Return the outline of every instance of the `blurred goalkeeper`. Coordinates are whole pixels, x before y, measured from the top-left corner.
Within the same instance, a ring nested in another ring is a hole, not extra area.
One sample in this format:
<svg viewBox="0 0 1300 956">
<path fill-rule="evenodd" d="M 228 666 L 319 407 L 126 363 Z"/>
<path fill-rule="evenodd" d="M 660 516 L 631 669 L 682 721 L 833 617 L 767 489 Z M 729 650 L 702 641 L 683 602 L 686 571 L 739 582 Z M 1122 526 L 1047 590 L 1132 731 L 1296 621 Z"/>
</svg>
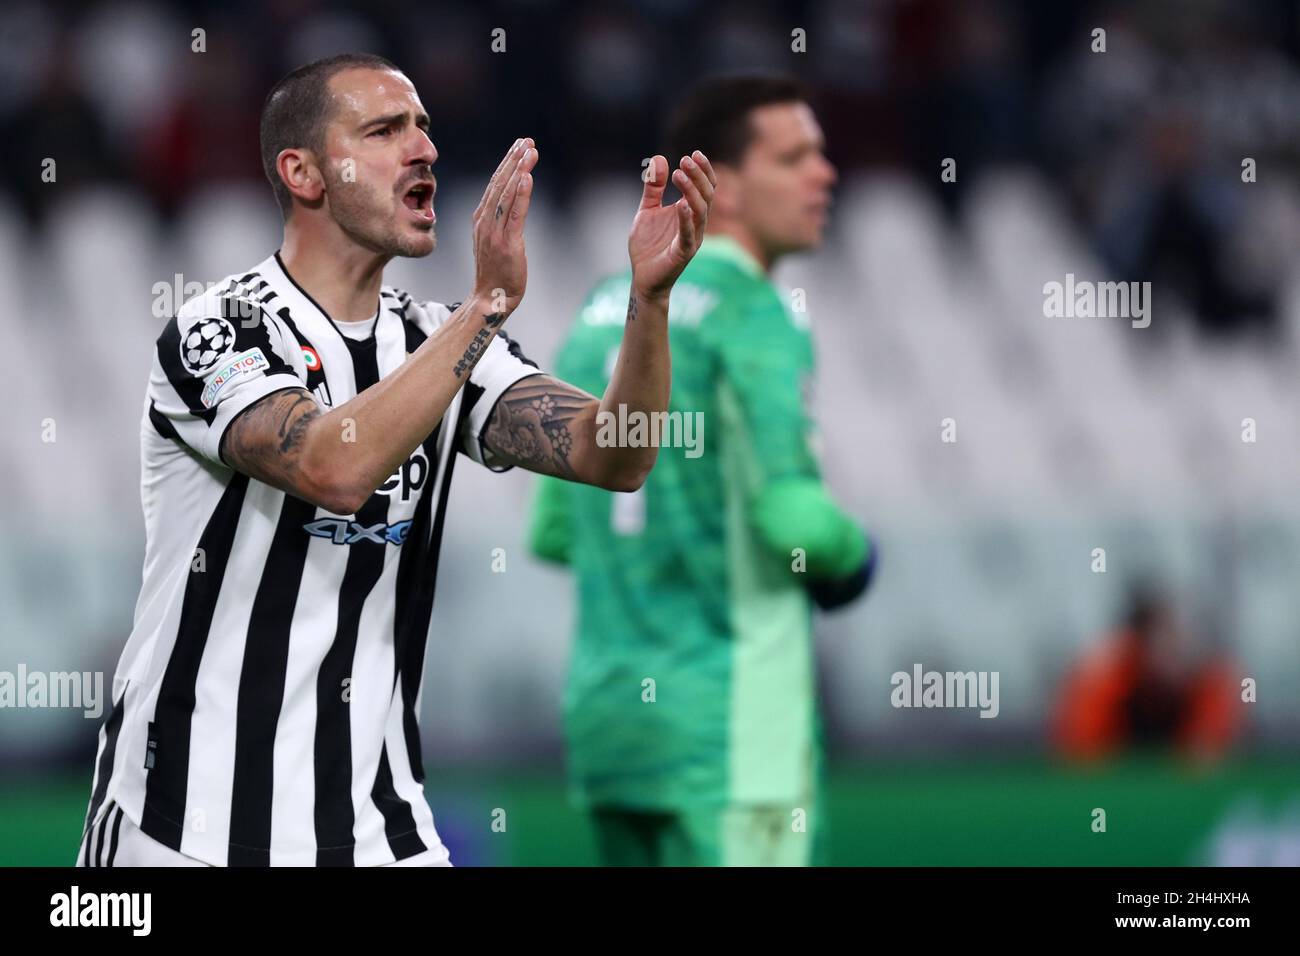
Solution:
<svg viewBox="0 0 1300 956">
<path fill-rule="evenodd" d="M 838 608 L 863 594 L 873 573 L 876 552 L 862 529 L 831 500 L 811 450 L 807 390 L 813 369 L 812 341 L 804 316 L 792 312 L 769 274 L 781 256 L 819 246 L 836 176 L 803 86 L 789 77 L 754 75 L 710 79 L 690 93 L 670 123 L 670 144 L 696 143 L 712 158 L 718 179 L 704 243 L 671 294 L 669 320 L 674 382 L 664 436 L 681 448 L 664 449 L 644 486 L 628 495 L 543 478 L 531 527 L 531 548 L 543 559 L 572 565 L 577 577 L 579 619 L 565 702 L 570 772 L 576 797 L 592 816 L 601 860 L 605 865 L 804 865 L 819 862 L 818 799 L 822 760 L 811 638 L 811 607 Z M 631 276 L 626 273 L 601 282 L 590 294 L 557 360 L 557 374 L 598 395 L 618 355 Z M 638 433 L 612 421 L 607 436 L 635 442 Z"/>
</svg>

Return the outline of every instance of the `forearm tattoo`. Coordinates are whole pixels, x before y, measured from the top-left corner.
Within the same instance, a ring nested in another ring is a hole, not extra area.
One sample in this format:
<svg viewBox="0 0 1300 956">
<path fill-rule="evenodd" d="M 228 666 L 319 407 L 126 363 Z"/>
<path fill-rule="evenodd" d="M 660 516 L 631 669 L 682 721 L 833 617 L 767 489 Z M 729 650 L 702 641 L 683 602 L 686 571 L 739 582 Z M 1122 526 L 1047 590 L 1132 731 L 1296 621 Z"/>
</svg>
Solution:
<svg viewBox="0 0 1300 956">
<path fill-rule="evenodd" d="M 630 292 L 626 320 L 629 323 L 636 320 L 637 316 L 637 304 L 635 292 Z"/>
<path fill-rule="evenodd" d="M 511 463 L 535 472 L 577 480 L 570 460 L 574 438 L 571 425 L 584 409 L 597 400 L 589 394 L 546 375 L 534 375 L 520 381 L 507 390 L 498 402 L 484 437 L 486 443 L 497 456 Z"/>
<path fill-rule="evenodd" d="M 478 331 L 461 358 L 453 368 L 453 372 L 458 379 L 471 372 L 483 352 L 487 347 L 496 331 L 505 320 L 506 316 L 500 313 L 490 313 L 483 316 L 484 326 Z"/>
</svg>

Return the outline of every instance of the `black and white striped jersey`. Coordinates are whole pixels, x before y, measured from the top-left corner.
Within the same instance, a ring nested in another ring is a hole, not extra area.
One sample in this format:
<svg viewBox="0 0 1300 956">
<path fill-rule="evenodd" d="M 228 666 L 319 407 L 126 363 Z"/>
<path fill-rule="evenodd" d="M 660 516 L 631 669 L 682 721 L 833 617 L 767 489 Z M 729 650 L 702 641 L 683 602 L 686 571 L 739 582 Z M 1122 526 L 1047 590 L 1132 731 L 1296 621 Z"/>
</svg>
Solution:
<svg viewBox="0 0 1300 956">
<path fill-rule="evenodd" d="M 142 502 L 147 531 L 143 581 L 131 632 L 113 681 L 113 709 L 102 727 L 87 828 L 113 803 L 152 838 L 189 856 L 217 865 L 375 865 L 411 856 L 439 844 L 422 786 L 424 777 L 417 719 L 439 550 L 456 451 L 500 471 L 481 439 L 496 400 L 516 381 L 540 371 L 503 332 L 496 335 L 435 431 L 354 515 L 333 514 L 228 468 L 218 455 L 222 434 L 239 413 L 274 390 L 306 387 L 323 407 L 337 407 L 397 368 L 453 311 L 384 286 L 372 332 L 361 340 L 346 335 L 292 279 L 276 255 L 187 302 L 158 338 L 142 423 Z"/>
</svg>

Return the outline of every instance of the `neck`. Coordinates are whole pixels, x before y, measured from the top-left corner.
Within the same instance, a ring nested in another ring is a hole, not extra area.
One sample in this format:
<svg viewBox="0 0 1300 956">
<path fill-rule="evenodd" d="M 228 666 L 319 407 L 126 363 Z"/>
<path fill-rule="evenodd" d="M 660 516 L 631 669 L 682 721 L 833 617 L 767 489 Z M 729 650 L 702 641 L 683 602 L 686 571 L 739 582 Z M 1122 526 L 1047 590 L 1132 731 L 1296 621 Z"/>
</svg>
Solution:
<svg viewBox="0 0 1300 956">
<path fill-rule="evenodd" d="M 734 221 L 724 221 L 715 223 L 711 221 L 706 230 L 706 235 L 726 236 L 736 242 L 755 259 L 766 273 L 770 273 L 775 263 L 776 256 L 764 249 L 750 231 Z"/>
<path fill-rule="evenodd" d="M 347 322 L 363 321 L 373 316 L 377 307 L 384 268 L 390 257 L 364 249 L 336 229 L 326 235 L 314 234 L 304 229 L 296 228 L 292 222 L 286 225 L 280 258 L 293 279 L 333 320 Z"/>
</svg>

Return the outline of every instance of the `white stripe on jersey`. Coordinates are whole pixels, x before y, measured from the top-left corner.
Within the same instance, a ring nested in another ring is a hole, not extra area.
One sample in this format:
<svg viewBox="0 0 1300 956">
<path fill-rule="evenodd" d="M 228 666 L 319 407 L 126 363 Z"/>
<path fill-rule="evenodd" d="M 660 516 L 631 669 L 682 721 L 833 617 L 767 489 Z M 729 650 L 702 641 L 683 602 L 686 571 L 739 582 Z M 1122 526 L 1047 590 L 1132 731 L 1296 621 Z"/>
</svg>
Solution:
<svg viewBox="0 0 1300 956">
<path fill-rule="evenodd" d="M 146 527 L 146 560 L 133 628 L 114 678 L 114 706 L 102 728 L 87 826 L 97 825 L 112 804 L 150 837 L 195 859 L 217 865 L 383 864 L 440 844 L 426 800 L 416 721 L 443 513 L 454 463 L 453 448 L 490 467 L 480 434 L 503 391 L 538 370 L 504 334 L 495 337 L 434 433 L 355 515 L 333 515 L 227 468 L 219 456 L 221 435 L 238 414 L 274 390 L 304 387 L 336 408 L 397 367 L 452 314 L 443 304 L 414 302 L 401 290 L 383 289 L 373 338 L 349 341 L 286 272 L 276 255 L 187 302 L 159 336 L 142 420 L 142 498 Z"/>
</svg>

